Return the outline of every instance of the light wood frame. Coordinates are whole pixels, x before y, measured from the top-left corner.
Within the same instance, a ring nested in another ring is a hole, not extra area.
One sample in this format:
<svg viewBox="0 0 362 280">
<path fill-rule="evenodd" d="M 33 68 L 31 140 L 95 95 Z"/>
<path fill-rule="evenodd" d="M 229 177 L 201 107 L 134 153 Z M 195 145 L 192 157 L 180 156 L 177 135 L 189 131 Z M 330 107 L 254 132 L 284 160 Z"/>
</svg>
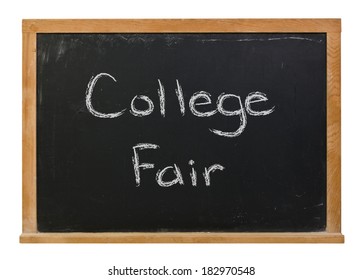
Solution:
<svg viewBox="0 0 362 280">
<path fill-rule="evenodd" d="M 23 166 L 23 229 L 20 238 L 20 242 L 25 243 L 344 243 L 344 237 L 341 232 L 341 63 L 340 54 L 341 23 L 340 19 L 156 19 L 120 19 L 110 20 L 23 20 L 23 140 L 22 144 L 23 150 L 22 162 Z M 148 233 L 144 232 L 130 233 L 38 233 L 37 228 L 36 201 L 36 66 L 36 33 L 168 33 L 231 33 L 326 33 L 327 37 L 327 224 L 325 232 L 309 232 L 293 233 L 289 232 L 273 233 L 208 233 L 194 232 L 180 233 L 176 232 L 164 233 Z"/>
</svg>

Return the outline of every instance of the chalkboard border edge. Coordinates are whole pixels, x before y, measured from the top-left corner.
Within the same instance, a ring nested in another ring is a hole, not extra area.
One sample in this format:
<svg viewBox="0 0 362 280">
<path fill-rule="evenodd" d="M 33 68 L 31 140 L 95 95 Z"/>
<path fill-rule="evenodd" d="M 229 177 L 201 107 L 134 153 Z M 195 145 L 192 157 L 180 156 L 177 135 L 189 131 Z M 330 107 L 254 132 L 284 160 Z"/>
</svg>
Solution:
<svg viewBox="0 0 362 280">
<path fill-rule="evenodd" d="M 202 233 L 198 232 L 176 233 L 154 233 L 132 232 L 130 233 L 25 233 L 20 236 L 20 243 L 344 243 L 344 236 L 340 233 L 314 232 L 288 233 L 290 232 L 280 233 Z"/>
<path fill-rule="evenodd" d="M 22 25 L 23 33 L 31 32 L 40 33 L 167 33 L 169 32 L 176 33 L 180 32 L 185 33 L 207 33 L 254 32 L 270 33 L 274 32 L 295 33 L 321 33 L 328 32 L 341 33 L 341 20 L 332 18 L 318 19 L 272 19 L 268 19 L 66 19 L 24 19 Z"/>
</svg>

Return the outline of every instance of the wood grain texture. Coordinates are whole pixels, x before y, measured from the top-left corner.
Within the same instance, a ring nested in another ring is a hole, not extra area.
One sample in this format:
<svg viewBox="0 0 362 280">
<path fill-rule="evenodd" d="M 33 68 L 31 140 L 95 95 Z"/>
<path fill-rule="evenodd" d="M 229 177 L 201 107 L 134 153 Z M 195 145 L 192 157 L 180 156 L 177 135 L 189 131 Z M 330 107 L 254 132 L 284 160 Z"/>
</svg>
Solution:
<svg viewBox="0 0 362 280">
<path fill-rule="evenodd" d="M 343 235 L 339 233 L 308 233 L 310 232 L 302 233 L 195 233 L 191 232 L 187 233 L 138 233 L 49 233 L 27 234 L 22 234 L 19 240 L 23 243 L 343 243 L 344 239 Z"/>
<path fill-rule="evenodd" d="M 341 232 L 341 50 L 340 33 L 328 33 L 327 36 L 327 232 Z"/>
<path fill-rule="evenodd" d="M 85 33 L 100 32 L 104 33 L 113 32 L 123 33 L 142 32 L 148 33 L 165 32 L 186 32 L 190 33 L 201 32 L 209 33 L 218 32 L 340 32 L 340 19 L 112 19 L 103 20 L 99 19 L 78 20 L 80 19 L 58 20 L 28 20 L 23 20 L 23 32 L 56 33 Z"/>
<path fill-rule="evenodd" d="M 231 19 L 209 20 L 191 19 L 183 20 L 176 20 L 23 20 L 23 27 L 23 233 L 20 237 L 20 242 L 25 243 L 212 243 L 341 243 L 345 241 L 341 231 L 341 103 L 340 38 L 341 24 L 339 19 Z M 327 33 L 327 225 L 326 232 L 314 233 L 173 233 L 38 233 L 36 217 L 36 33 L 64 33 L 121 32 L 127 33 L 134 32 L 154 33 L 159 32 L 203 32 L 207 33 L 222 32 L 322 32 Z"/>
<path fill-rule="evenodd" d="M 23 137 L 22 142 L 22 161 L 23 207 L 23 233 L 35 232 L 37 231 L 36 220 L 36 33 L 23 33 L 23 66 L 22 73 L 23 77 L 22 120 L 22 133 Z"/>
</svg>

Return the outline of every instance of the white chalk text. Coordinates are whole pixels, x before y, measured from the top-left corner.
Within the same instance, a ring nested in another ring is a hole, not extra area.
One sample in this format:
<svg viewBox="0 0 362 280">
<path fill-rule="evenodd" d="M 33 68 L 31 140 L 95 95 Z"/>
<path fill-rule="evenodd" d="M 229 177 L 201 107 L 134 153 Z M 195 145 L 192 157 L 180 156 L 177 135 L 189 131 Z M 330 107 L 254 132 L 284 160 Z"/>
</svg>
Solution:
<svg viewBox="0 0 362 280">
<path fill-rule="evenodd" d="M 203 91 L 198 91 L 193 94 L 189 100 L 188 105 L 190 111 L 194 116 L 202 118 L 213 116 L 218 113 L 224 116 L 231 117 L 236 116 L 239 120 L 239 126 L 233 131 L 225 131 L 213 128 L 208 128 L 211 132 L 219 136 L 226 137 L 237 137 L 245 130 L 247 123 L 247 115 L 254 116 L 265 116 L 270 114 L 275 110 L 275 106 L 264 110 L 256 110 L 252 108 L 252 104 L 269 101 L 265 93 L 257 91 L 249 93 L 243 103 L 240 96 L 233 94 L 221 93 L 218 97 L 216 103 L 216 108 L 204 111 L 201 106 L 212 105 L 212 96 L 209 92 Z M 89 112 L 96 117 L 101 118 L 116 118 L 121 116 L 127 111 L 127 107 L 117 112 L 108 113 L 98 111 L 93 107 L 92 100 L 93 92 L 99 78 L 111 78 L 114 82 L 118 82 L 113 76 L 107 73 L 100 73 L 90 79 L 86 92 L 86 105 Z M 153 113 L 155 109 L 154 103 L 149 96 L 142 95 L 137 95 L 131 100 L 129 113 L 137 117 L 144 117 Z M 165 89 L 161 81 L 158 79 L 158 93 L 160 116 L 166 117 L 166 96 Z M 184 116 L 186 112 L 184 94 L 180 83 L 176 78 L 176 86 L 175 93 L 179 105 L 180 115 Z M 233 110 L 227 110 L 224 105 L 227 100 L 237 103 L 237 109 Z M 137 109 L 136 104 L 140 102 L 145 103 L 146 109 Z"/>
</svg>

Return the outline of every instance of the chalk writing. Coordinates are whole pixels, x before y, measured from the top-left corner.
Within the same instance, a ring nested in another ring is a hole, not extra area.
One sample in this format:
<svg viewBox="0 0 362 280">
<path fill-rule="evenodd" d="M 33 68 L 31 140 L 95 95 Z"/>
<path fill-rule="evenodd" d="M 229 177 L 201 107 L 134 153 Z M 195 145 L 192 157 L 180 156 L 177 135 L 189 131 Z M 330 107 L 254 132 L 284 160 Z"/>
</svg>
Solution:
<svg viewBox="0 0 362 280">
<path fill-rule="evenodd" d="M 156 181 L 160 187 L 170 187 L 177 184 L 184 185 L 184 179 L 181 171 L 177 163 L 160 169 L 156 173 Z M 139 156 L 139 151 L 149 149 L 157 149 L 161 147 L 155 144 L 149 143 L 137 143 L 133 148 L 133 155 L 132 159 L 137 187 L 141 186 L 141 169 L 145 170 L 148 169 L 152 169 L 156 166 L 152 163 L 141 163 Z M 219 164 L 214 164 L 204 168 L 203 176 L 205 180 L 205 185 L 210 187 L 211 183 L 211 174 L 217 170 L 222 171 L 226 168 Z M 197 186 L 197 173 L 194 167 L 192 167 L 190 175 L 192 186 Z M 166 181 L 163 176 L 169 171 L 172 172 L 174 176 L 173 180 Z M 191 159 L 188 163 L 192 166 L 195 162 Z"/>
<path fill-rule="evenodd" d="M 254 116 L 265 116 L 270 114 L 275 110 L 275 106 L 265 110 L 256 110 L 252 108 L 252 104 L 269 101 L 265 93 L 257 91 L 248 93 L 244 103 L 239 95 L 233 94 L 221 93 L 218 97 L 216 103 L 216 108 L 207 110 L 199 109 L 207 105 L 212 105 L 212 94 L 208 92 L 200 90 L 193 93 L 190 98 L 188 104 L 191 114 L 199 118 L 210 117 L 218 113 L 224 116 L 231 117 L 235 116 L 239 118 L 239 127 L 233 131 L 225 131 L 213 128 L 208 128 L 213 134 L 224 137 L 237 137 L 244 131 L 247 125 L 247 115 Z M 120 111 L 111 113 L 100 112 L 93 107 L 92 100 L 93 91 L 99 79 L 108 77 L 116 83 L 117 81 L 113 76 L 107 73 L 100 73 L 90 79 L 86 92 L 86 106 L 89 112 L 94 116 L 100 118 L 116 118 L 126 113 L 127 107 Z M 157 170 L 155 180 L 160 187 L 167 188 L 176 185 L 184 185 L 184 177 L 178 165 L 176 163 Z M 132 160 L 135 177 L 136 187 L 141 186 L 141 170 L 154 169 L 155 165 L 152 163 L 141 163 L 139 157 L 139 151 L 150 149 L 159 149 L 160 145 L 149 143 L 139 143 L 132 147 L 133 151 L 133 155 Z M 151 98 L 145 95 L 135 95 L 131 101 L 129 113 L 136 117 L 144 117 L 153 113 L 155 108 L 154 103 Z M 157 91 L 159 100 L 160 115 L 166 118 L 166 94 L 165 89 L 160 79 L 158 79 L 158 87 Z M 211 185 L 211 174 L 217 171 L 222 171 L 226 168 L 220 164 L 216 163 L 204 168 L 203 175 L 206 187 Z M 177 78 L 175 92 L 179 106 L 181 117 L 185 116 L 186 111 L 185 106 L 185 100 L 181 84 Z M 192 186 L 197 186 L 197 172 L 194 166 L 195 162 L 191 159 L 188 163 L 191 167 L 190 178 Z M 224 104 L 228 99 L 237 104 L 237 109 L 231 110 L 226 109 Z M 146 103 L 146 108 L 142 109 L 138 109 L 135 104 L 137 100 Z M 173 173 L 173 180 L 167 180 L 163 177 L 168 173 Z"/>
<path fill-rule="evenodd" d="M 265 116 L 270 114 L 275 110 L 275 106 L 265 110 L 256 110 L 252 108 L 252 104 L 269 101 L 265 93 L 257 91 L 248 93 L 244 105 L 239 95 L 222 93 L 217 97 L 216 108 L 208 111 L 201 111 L 199 108 L 203 106 L 212 104 L 212 94 L 203 90 L 194 92 L 189 101 L 189 109 L 192 114 L 197 117 L 203 118 L 212 116 L 218 113 L 224 116 L 232 117 L 235 116 L 240 119 L 238 128 L 233 131 L 225 131 L 213 128 L 209 128 L 210 131 L 216 135 L 224 137 L 237 137 L 245 130 L 247 123 L 247 113 L 251 116 Z M 126 108 L 118 112 L 108 113 L 98 111 L 93 107 L 92 100 L 93 92 L 98 80 L 103 77 L 111 78 L 114 82 L 118 81 L 111 75 L 107 73 L 100 73 L 91 78 L 88 84 L 86 92 L 86 105 L 89 112 L 96 117 L 103 118 L 116 118 L 121 116 L 128 109 Z M 154 103 L 149 96 L 141 95 L 136 95 L 131 101 L 129 113 L 137 117 L 144 117 L 153 113 L 155 108 Z M 166 96 L 165 89 L 160 79 L 158 79 L 158 89 L 157 89 L 159 100 L 160 113 L 162 117 L 166 117 Z M 181 118 L 186 114 L 184 96 L 181 84 L 177 78 L 175 91 L 180 110 Z M 238 108 L 234 110 L 229 110 L 225 109 L 224 104 L 227 99 L 233 100 L 238 104 Z M 135 103 L 137 101 L 142 101 L 148 104 L 146 109 L 137 109 Z"/>
</svg>

